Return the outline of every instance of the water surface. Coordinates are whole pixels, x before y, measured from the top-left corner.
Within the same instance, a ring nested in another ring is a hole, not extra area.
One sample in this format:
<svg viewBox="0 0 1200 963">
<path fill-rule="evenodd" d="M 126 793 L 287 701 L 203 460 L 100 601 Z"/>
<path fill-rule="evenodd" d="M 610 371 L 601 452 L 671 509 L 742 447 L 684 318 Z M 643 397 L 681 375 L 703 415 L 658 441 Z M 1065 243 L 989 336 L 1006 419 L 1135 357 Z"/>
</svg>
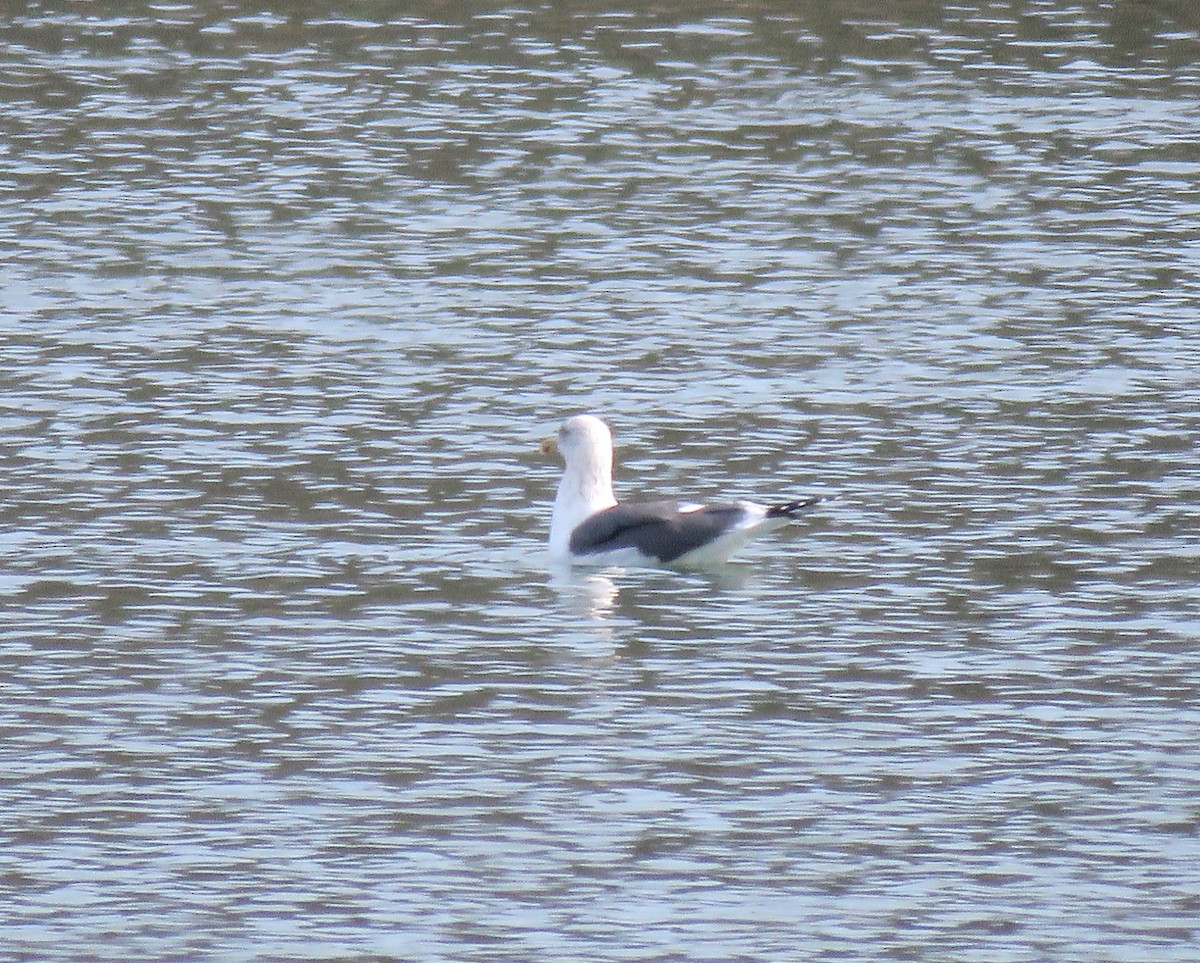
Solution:
<svg viewBox="0 0 1200 963">
<path fill-rule="evenodd" d="M 142 18 L 110 4 L 9 18 L 0 117 L 0 478 L 0 797 L 2 945 L 16 959 L 790 960 L 1191 961 L 1199 956 L 1200 483 L 1195 454 L 1200 407 L 1197 17 L 1189 4 L 875 5 L 750 3 L 619 8 L 312 6 L 284 16 L 211 4 L 157 4 Z M 604 415 L 616 432 L 621 494 L 755 497 L 836 491 L 839 499 L 720 573 L 551 571 L 542 553 L 557 468 L 535 450 L 541 437 L 579 409 Z"/>
</svg>

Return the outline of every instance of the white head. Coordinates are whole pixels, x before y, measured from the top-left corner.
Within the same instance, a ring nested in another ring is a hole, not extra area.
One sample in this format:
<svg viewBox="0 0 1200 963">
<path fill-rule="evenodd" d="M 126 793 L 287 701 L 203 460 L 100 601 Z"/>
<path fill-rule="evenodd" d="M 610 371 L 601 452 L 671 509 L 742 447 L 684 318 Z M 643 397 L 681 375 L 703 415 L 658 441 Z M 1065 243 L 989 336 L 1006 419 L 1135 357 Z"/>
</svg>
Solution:
<svg viewBox="0 0 1200 963">
<path fill-rule="evenodd" d="M 595 471 L 606 475 L 611 479 L 613 444 L 611 432 L 607 425 L 598 418 L 584 413 L 567 419 L 560 427 L 556 435 L 557 446 L 566 463 L 567 470 Z"/>
<path fill-rule="evenodd" d="M 596 417 L 584 414 L 568 418 L 558 430 L 555 442 L 565 461 L 565 467 L 555 500 L 550 535 L 551 554 L 566 557 L 571 532 L 592 514 L 616 504 L 612 484 L 613 445 L 611 432 L 606 424 Z"/>
</svg>

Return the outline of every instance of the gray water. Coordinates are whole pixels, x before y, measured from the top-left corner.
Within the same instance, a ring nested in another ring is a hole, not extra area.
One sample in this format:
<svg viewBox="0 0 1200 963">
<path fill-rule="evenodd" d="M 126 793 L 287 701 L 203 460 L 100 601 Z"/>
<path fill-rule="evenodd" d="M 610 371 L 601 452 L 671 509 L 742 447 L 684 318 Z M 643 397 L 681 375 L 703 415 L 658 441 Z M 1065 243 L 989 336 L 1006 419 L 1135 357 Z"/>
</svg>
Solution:
<svg viewBox="0 0 1200 963">
<path fill-rule="evenodd" d="M 0 687 L 0 955 L 7 959 L 771 960 L 1194 961 L 1200 958 L 1200 328 L 1200 17 L 1192 3 L 846 3 L 484 6 L 304 5 L 279 15 L 228 4 L 76 5 L 4 21 L 0 109 Z M 840 496 L 718 573 L 552 571 L 542 553 L 558 467 L 537 453 L 538 440 L 580 409 L 606 416 L 617 434 L 619 493 L 652 497 Z"/>
</svg>

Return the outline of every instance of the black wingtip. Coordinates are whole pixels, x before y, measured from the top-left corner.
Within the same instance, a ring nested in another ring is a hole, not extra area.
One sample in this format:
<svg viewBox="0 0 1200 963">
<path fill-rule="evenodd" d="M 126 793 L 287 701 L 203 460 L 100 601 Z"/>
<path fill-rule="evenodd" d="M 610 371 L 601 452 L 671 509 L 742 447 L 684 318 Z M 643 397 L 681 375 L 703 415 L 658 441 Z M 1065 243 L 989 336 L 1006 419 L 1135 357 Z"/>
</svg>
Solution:
<svg viewBox="0 0 1200 963">
<path fill-rule="evenodd" d="M 767 518 L 786 518 L 791 519 L 796 518 L 807 509 L 823 501 L 827 501 L 827 496 L 812 496 L 807 498 L 779 504 L 768 507 L 767 512 Z"/>
</svg>

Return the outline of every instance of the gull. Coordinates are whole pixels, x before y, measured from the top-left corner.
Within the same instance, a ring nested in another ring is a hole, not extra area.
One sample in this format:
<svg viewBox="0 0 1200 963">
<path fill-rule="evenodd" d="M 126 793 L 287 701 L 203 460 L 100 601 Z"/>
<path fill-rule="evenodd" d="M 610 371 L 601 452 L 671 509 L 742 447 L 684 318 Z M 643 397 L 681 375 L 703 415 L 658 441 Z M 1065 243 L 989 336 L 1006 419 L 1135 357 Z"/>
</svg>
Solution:
<svg viewBox="0 0 1200 963">
<path fill-rule="evenodd" d="M 558 450 L 566 463 L 553 506 L 548 548 L 552 561 L 591 565 L 664 565 L 685 569 L 706 568 L 721 564 L 756 537 L 775 530 L 798 518 L 803 512 L 823 499 L 819 496 L 767 504 L 745 501 L 708 505 L 674 501 L 617 503 L 612 482 L 613 444 L 610 428 L 600 419 L 586 413 L 567 418 L 554 437 L 543 444 L 543 451 Z"/>
</svg>

